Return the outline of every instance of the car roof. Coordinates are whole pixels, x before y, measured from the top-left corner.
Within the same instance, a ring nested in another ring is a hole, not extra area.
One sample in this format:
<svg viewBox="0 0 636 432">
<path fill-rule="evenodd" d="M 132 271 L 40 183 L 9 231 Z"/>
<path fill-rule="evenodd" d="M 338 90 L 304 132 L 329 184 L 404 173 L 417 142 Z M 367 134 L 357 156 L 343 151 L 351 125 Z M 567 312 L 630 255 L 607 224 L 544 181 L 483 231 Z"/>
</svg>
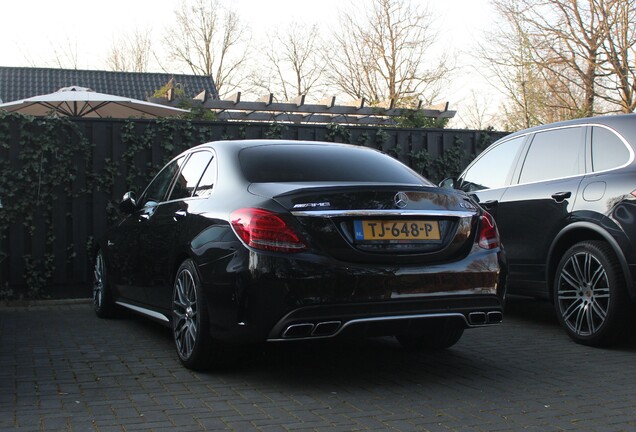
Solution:
<svg viewBox="0 0 636 432">
<path fill-rule="evenodd" d="M 213 141 L 201 144 L 186 150 L 175 156 L 172 161 L 184 155 L 207 149 L 212 151 L 220 157 L 232 160 L 237 160 L 238 153 L 245 149 L 272 146 L 314 146 L 327 147 L 332 149 L 337 148 L 358 149 L 355 151 L 364 151 L 382 153 L 378 150 L 373 148 L 358 145 L 317 141 L 288 140 L 268 139 L 252 139 L 248 140 L 225 140 Z M 224 172 L 221 174 L 225 177 L 233 178 L 235 182 L 243 178 L 238 164 L 226 164 L 223 166 Z"/>
<path fill-rule="evenodd" d="M 528 134 L 561 127 L 565 127 L 579 125 L 602 125 L 607 126 L 617 131 L 626 138 L 633 148 L 636 144 L 636 113 L 629 113 L 627 114 L 620 114 L 581 118 L 546 124 L 524 129 L 510 134 L 501 139 L 501 141 Z"/>
</svg>

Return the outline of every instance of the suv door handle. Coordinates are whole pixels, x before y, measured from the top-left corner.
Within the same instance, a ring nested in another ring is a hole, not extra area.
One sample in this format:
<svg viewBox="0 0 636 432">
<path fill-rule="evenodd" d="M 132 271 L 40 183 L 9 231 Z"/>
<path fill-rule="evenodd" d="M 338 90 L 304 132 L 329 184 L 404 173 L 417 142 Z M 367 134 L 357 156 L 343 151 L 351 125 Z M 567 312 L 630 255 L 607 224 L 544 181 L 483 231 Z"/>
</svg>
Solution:
<svg viewBox="0 0 636 432">
<path fill-rule="evenodd" d="M 568 191 L 569 192 L 558 192 L 551 195 L 552 198 L 558 203 L 562 202 L 566 199 L 570 198 L 572 194 L 572 193 Z"/>
<path fill-rule="evenodd" d="M 187 212 L 184 210 L 179 210 L 174 213 L 174 220 L 177 221 L 186 217 L 187 216 Z"/>
</svg>

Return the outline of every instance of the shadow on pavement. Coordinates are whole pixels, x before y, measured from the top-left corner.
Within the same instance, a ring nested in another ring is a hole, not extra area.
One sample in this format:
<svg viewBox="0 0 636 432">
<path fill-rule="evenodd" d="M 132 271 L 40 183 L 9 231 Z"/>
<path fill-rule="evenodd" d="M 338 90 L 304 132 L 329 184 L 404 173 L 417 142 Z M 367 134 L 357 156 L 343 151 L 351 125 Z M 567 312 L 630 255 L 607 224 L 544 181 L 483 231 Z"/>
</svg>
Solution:
<svg viewBox="0 0 636 432">
<path fill-rule="evenodd" d="M 532 322 L 539 323 L 559 325 L 554 309 L 553 304 L 548 300 L 529 297 L 517 296 L 507 296 L 506 303 L 505 316 Z"/>
<path fill-rule="evenodd" d="M 522 325 L 535 326 L 557 327 L 565 335 L 566 331 L 561 329 L 552 302 L 546 299 L 518 296 L 508 296 L 506 302 L 505 318 L 509 318 L 520 322 Z M 636 331 L 623 342 L 615 346 L 597 349 L 603 349 L 616 350 L 630 352 L 636 352 Z M 627 323 L 633 327 L 636 322 L 636 306 L 633 311 L 635 317 L 632 324 Z"/>
</svg>

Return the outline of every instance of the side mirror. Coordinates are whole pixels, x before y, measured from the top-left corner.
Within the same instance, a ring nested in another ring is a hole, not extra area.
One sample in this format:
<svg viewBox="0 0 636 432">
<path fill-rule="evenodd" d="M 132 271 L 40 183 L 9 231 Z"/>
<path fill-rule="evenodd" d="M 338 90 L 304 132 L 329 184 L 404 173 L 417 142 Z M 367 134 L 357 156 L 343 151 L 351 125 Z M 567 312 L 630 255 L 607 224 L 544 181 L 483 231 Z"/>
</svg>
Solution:
<svg viewBox="0 0 636 432">
<path fill-rule="evenodd" d="M 127 214 L 131 214 L 137 210 L 137 204 L 135 194 L 132 190 L 124 194 L 122 200 L 119 204 L 119 208 L 122 212 Z"/>
<path fill-rule="evenodd" d="M 459 183 L 457 179 L 453 178 L 446 178 L 439 183 L 439 187 L 447 189 L 456 189 L 459 185 Z"/>
</svg>

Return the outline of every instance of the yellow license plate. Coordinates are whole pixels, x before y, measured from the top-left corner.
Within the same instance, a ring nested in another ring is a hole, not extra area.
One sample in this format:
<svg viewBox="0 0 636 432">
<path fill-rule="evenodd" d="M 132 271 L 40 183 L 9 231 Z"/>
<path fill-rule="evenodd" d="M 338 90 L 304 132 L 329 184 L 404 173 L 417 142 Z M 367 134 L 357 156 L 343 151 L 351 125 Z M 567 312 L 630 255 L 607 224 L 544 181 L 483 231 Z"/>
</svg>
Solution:
<svg viewBox="0 0 636 432">
<path fill-rule="evenodd" d="M 423 241 L 433 241 L 441 239 L 438 221 L 404 220 L 354 220 L 355 238 L 359 241 L 383 241 L 400 240 Z"/>
</svg>

